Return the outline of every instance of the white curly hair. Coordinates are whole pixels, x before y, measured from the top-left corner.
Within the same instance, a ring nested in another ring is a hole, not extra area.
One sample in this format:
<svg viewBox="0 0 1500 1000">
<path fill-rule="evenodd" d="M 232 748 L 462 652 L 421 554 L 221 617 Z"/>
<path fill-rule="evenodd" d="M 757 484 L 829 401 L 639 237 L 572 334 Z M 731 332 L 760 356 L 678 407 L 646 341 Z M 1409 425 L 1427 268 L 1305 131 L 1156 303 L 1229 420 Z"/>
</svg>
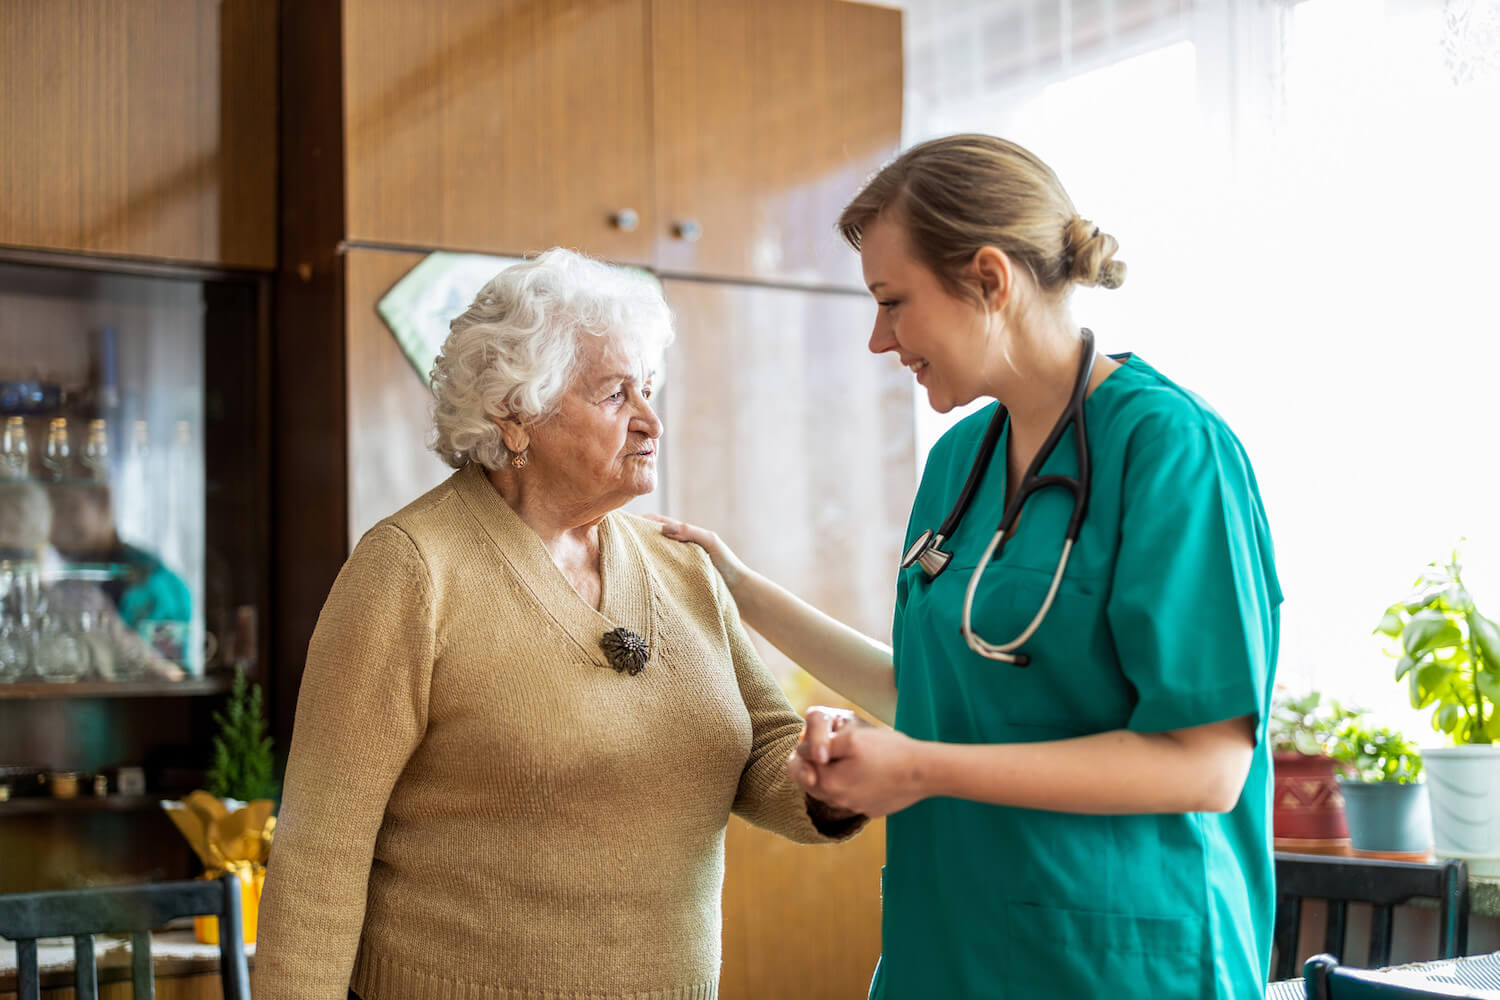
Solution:
<svg viewBox="0 0 1500 1000">
<path fill-rule="evenodd" d="M 473 461 L 488 469 L 499 468 L 511 458 L 496 420 L 511 419 L 527 425 L 552 416 L 576 375 L 582 336 L 620 335 L 633 340 L 649 370 L 659 370 L 663 354 L 674 336 L 671 314 L 655 281 L 644 274 L 604 263 L 571 250 L 555 248 L 501 271 L 480 290 L 471 305 L 450 323 L 450 332 L 434 362 L 429 383 L 434 397 L 432 449 L 454 469 Z"/>
</svg>

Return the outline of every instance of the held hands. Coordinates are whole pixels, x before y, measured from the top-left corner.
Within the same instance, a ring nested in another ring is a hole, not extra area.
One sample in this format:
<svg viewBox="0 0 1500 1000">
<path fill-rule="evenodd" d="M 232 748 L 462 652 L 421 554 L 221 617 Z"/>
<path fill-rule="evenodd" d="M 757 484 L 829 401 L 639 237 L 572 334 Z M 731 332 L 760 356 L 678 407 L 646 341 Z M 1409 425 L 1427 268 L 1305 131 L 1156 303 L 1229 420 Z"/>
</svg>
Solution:
<svg viewBox="0 0 1500 1000">
<path fill-rule="evenodd" d="M 732 592 L 743 575 L 748 571 L 745 565 L 714 531 L 656 514 L 645 514 L 646 517 L 662 524 L 662 535 L 675 540 L 697 544 L 705 550 L 718 573 Z"/>
<path fill-rule="evenodd" d="M 928 797 L 923 768 L 923 744 L 895 731 L 866 722 L 847 710 L 819 706 L 809 709 L 801 738 L 787 762 L 787 774 L 809 795 L 849 815 L 860 814 L 875 817 L 890 815 Z"/>
</svg>

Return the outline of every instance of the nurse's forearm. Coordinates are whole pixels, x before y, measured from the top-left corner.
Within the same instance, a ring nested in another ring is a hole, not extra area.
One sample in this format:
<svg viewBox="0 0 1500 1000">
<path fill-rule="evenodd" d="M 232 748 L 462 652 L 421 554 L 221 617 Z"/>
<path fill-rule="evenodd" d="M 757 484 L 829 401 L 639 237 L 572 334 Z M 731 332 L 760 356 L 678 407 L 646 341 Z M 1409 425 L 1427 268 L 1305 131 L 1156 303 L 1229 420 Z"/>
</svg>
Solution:
<svg viewBox="0 0 1500 1000">
<path fill-rule="evenodd" d="M 767 578 L 745 568 L 729 583 L 742 620 L 808 673 L 874 717 L 889 724 L 894 720 L 896 695 L 891 647 L 871 638 L 824 613 Z"/>
<path fill-rule="evenodd" d="M 1245 717 L 1171 732 L 1143 733 L 1121 730 L 1058 741 L 1002 745 L 919 744 L 924 790 L 931 796 L 944 796 L 1032 809 L 1093 814 L 1227 812 L 1237 803 L 1249 768 L 1254 744 L 1252 719 Z"/>
</svg>

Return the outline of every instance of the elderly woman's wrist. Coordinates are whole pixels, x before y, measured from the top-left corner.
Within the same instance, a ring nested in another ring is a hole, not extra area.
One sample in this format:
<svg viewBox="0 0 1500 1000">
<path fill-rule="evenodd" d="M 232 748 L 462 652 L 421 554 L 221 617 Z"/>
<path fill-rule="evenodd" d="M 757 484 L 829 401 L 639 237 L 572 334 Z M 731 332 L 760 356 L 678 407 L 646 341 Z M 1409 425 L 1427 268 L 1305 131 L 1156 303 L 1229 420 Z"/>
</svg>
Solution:
<svg viewBox="0 0 1500 1000">
<path fill-rule="evenodd" d="M 868 818 L 865 814 L 834 806 L 804 792 L 805 806 L 807 814 L 815 829 L 825 836 L 837 838 L 851 834 L 864 825 Z"/>
</svg>

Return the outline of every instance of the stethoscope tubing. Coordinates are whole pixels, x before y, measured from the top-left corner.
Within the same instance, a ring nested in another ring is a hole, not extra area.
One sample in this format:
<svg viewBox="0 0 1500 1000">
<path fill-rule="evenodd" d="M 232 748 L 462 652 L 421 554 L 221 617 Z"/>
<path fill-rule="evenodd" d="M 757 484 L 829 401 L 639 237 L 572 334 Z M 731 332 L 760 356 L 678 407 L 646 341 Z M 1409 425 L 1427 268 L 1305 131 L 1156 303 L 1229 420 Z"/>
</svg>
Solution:
<svg viewBox="0 0 1500 1000">
<path fill-rule="evenodd" d="M 1083 329 L 1080 363 L 1069 402 L 1027 468 L 1016 490 L 1002 512 L 1000 523 L 969 579 L 962 608 L 960 629 L 967 646 L 979 656 L 1024 667 L 1030 663 L 1028 656 L 1014 652 L 1037 632 L 1053 605 L 1073 547 L 1078 538 L 1087 509 L 1091 484 L 1091 464 L 1083 409 L 1096 356 L 1092 331 Z M 1053 485 L 1072 492 L 1074 504 L 1060 557 L 1041 608 L 1018 637 L 1004 644 L 992 643 L 978 635 L 972 626 L 972 606 L 982 572 L 1003 548 L 1028 497 Z M 944 570 L 952 556 L 940 547 L 958 529 L 990 464 L 1009 415 L 1002 404 L 991 421 L 957 502 L 936 533 L 925 531 L 903 557 L 902 568 L 918 562 L 931 579 Z M 1070 424 L 1074 427 L 1078 476 L 1040 475 L 1041 468 L 1055 450 Z"/>
</svg>

